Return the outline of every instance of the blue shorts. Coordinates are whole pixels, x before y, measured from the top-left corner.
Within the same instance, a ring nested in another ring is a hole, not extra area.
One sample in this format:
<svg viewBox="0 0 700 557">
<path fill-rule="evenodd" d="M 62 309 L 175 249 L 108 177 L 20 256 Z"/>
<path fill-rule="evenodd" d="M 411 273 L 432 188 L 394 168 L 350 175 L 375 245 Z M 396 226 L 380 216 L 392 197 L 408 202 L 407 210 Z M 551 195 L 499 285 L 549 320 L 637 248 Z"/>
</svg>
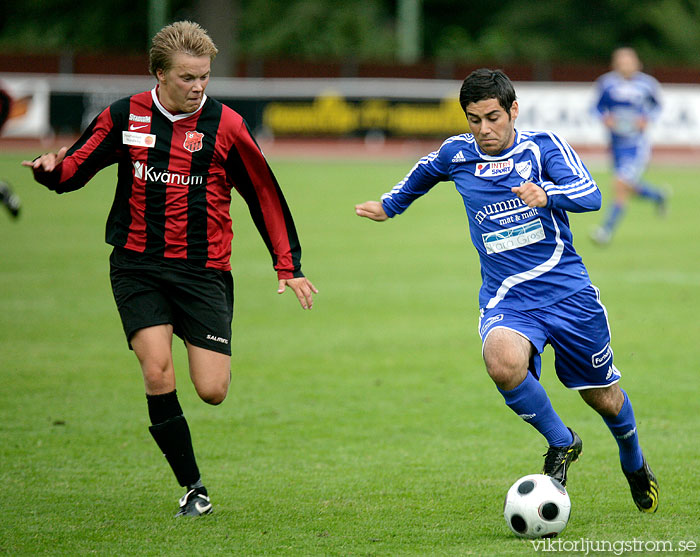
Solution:
<svg viewBox="0 0 700 557">
<path fill-rule="evenodd" d="M 598 289 L 591 285 L 553 305 L 533 310 L 523 311 L 507 308 L 482 309 L 479 324 L 479 331 L 483 344 L 491 331 L 498 328 L 505 328 L 515 331 L 530 341 L 538 353 L 530 360 L 529 371 L 539 380 L 541 370 L 541 354 L 547 344 L 551 345 L 555 354 L 555 370 L 560 381 L 568 388 L 578 390 L 604 387 L 616 383 L 622 376 L 613 363 L 613 352 L 610 346 L 610 333 L 606 309 L 600 301 Z"/>
<path fill-rule="evenodd" d="M 635 184 L 639 182 L 649 162 L 650 156 L 650 145 L 646 142 L 640 142 L 639 144 L 627 146 L 613 146 L 612 150 L 613 156 L 615 174 L 629 184 Z"/>
</svg>

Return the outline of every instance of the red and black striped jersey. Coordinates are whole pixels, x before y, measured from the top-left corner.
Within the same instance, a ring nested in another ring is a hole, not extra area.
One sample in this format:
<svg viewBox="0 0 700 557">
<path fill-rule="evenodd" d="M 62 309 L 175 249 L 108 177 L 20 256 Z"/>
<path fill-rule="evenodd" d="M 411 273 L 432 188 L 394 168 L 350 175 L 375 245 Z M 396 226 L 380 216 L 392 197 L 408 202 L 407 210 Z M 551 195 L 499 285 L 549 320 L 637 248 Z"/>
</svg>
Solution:
<svg viewBox="0 0 700 557">
<path fill-rule="evenodd" d="M 199 109 L 193 113 L 173 115 L 158 101 L 157 88 L 116 101 L 96 117 L 76 143 L 69 149 L 63 162 L 50 173 L 35 171 L 36 180 L 60 194 L 81 188 L 100 170 L 114 163 L 118 165 L 116 193 L 106 226 L 106 243 L 141 253 L 189 261 L 220 270 L 230 270 L 231 243 L 233 235 L 230 213 L 231 189 L 235 188 L 246 201 L 255 224 L 272 256 L 274 266 L 280 279 L 304 276 L 301 272 L 301 250 L 292 217 L 277 180 L 242 117 L 226 105 L 205 96 Z"/>
</svg>

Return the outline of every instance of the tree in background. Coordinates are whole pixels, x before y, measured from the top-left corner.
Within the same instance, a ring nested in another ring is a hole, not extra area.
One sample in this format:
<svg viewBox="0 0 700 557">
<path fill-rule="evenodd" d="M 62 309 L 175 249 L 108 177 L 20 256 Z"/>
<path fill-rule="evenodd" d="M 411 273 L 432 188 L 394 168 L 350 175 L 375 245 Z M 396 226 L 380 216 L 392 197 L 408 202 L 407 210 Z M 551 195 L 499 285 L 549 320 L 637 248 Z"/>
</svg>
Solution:
<svg viewBox="0 0 700 557">
<path fill-rule="evenodd" d="M 649 66 L 668 65 L 700 66 L 700 0 L 505 0 L 495 3 L 448 0 L 421 0 L 422 52 L 426 58 L 466 63 L 561 62 L 606 63 L 613 48 L 621 43 L 633 46 Z M 259 59 L 267 58 L 318 61 L 339 60 L 397 62 L 397 11 L 400 0 L 260 0 L 228 0 L 233 9 L 222 15 L 222 0 L 168 0 L 169 20 L 218 18 L 219 28 L 230 28 L 230 46 L 236 57 Z M 96 51 L 127 53 L 140 52 L 147 39 L 148 2 L 127 0 L 25 0 L 0 3 L 0 48 L 7 53 L 27 52 Z M 217 43 L 226 40 L 216 36 Z"/>
<path fill-rule="evenodd" d="M 379 60 L 391 59 L 395 50 L 393 22 L 388 3 L 371 0 L 346 0 L 341 4 L 334 0 L 299 0 L 292 2 L 281 0 L 240 0 L 241 10 L 243 14 L 239 23 L 240 51 L 242 55 L 257 58 L 298 58 L 308 60 L 330 59 Z"/>
</svg>

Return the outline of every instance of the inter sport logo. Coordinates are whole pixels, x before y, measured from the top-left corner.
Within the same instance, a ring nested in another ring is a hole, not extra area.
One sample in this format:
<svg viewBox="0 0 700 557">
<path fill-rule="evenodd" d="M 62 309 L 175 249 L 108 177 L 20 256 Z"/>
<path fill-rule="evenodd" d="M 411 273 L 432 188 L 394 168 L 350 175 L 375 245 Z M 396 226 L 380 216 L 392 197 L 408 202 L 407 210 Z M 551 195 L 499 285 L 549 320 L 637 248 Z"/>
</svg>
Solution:
<svg viewBox="0 0 700 557">
<path fill-rule="evenodd" d="M 475 170 L 475 176 L 480 177 L 491 177 L 509 174 L 512 170 L 514 166 L 512 158 L 504 161 L 487 162 L 477 163 Z"/>
</svg>

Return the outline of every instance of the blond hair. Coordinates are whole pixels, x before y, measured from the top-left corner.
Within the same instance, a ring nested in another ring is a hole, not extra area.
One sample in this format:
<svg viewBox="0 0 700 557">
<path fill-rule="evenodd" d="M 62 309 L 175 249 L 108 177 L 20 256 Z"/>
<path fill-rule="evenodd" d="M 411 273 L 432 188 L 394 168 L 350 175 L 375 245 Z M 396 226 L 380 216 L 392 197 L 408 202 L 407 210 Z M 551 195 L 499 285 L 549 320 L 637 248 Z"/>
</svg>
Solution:
<svg viewBox="0 0 700 557">
<path fill-rule="evenodd" d="M 152 46 L 149 53 L 149 72 L 156 77 L 158 69 L 167 72 L 172 66 L 172 58 L 175 53 L 180 52 L 196 57 L 207 56 L 213 61 L 218 51 L 214 43 L 205 29 L 195 22 L 187 21 L 179 21 L 166 26 L 159 31 L 152 39 Z"/>
</svg>

